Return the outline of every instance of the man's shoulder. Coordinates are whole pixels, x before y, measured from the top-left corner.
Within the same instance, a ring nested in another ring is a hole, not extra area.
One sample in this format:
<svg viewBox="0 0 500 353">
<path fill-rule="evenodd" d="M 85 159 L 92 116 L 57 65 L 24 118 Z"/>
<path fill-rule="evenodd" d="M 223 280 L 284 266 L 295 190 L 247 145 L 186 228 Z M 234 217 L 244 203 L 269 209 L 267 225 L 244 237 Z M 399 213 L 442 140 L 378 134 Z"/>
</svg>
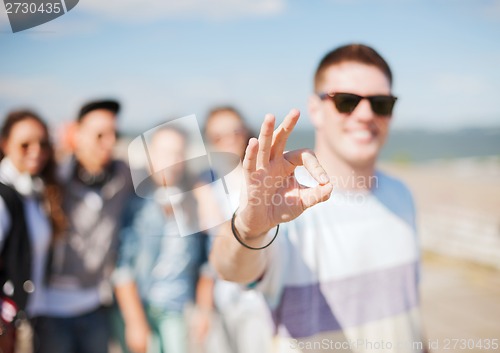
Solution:
<svg viewBox="0 0 500 353">
<path fill-rule="evenodd" d="M 415 228 L 415 207 L 413 197 L 411 192 L 404 182 L 395 177 L 380 171 L 376 171 L 377 181 L 377 185 L 374 186 L 373 190 L 373 194 L 378 200 L 382 204 L 412 227 Z"/>
<path fill-rule="evenodd" d="M 408 187 L 403 181 L 396 177 L 379 170 L 377 170 L 375 174 L 376 178 L 375 179 L 375 184 L 373 187 L 375 191 L 379 191 L 397 194 L 401 197 L 406 197 L 412 200 L 412 193 Z"/>
<path fill-rule="evenodd" d="M 111 195 L 115 195 L 119 200 L 124 198 L 128 201 L 134 196 L 135 192 L 134 186 L 130 169 L 129 165 L 125 161 L 118 159 L 113 159 L 110 163 L 110 170 L 111 176 L 104 187 L 104 188 L 112 190 Z"/>
<path fill-rule="evenodd" d="M 130 173 L 130 169 L 128 164 L 124 161 L 120 159 L 114 159 L 110 162 L 112 163 L 116 173 Z"/>
</svg>

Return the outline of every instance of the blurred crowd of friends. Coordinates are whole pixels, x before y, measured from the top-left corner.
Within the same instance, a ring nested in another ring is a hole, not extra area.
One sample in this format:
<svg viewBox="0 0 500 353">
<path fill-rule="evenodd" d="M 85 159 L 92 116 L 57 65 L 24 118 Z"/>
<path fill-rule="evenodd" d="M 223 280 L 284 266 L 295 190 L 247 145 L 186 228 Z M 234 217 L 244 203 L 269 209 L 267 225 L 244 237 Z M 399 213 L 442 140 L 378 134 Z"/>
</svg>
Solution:
<svg viewBox="0 0 500 353">
<path fill-rule="evenodd" d="M 169 166 L 158 172 L 147 171 L 156 186 L 145 199 L 135 194 L 128 162 L 114 157 L 120 103 L 113 100 L 96 100 L 86 104 L 77 112 L 75 122 L 65 132 L 58 144 L 53 144 L 46 122 L 35 112 L 27 110 L 12 110 L 4 120 L 1 132 L 2 159 L 0 163 L 1 196 L 0 201 L 0 245 L 5 262 L 15 262 L 15 273 L 6 274 L 2 289 L 29 324 L 28 333 L 17 330 L 16 345 L 35 352 L 71 352 L 94 353 L 108 352 L 111 340 L 125 352 L 204 352 L 225 350 L 232 352 L 268 352 L 271 334 L 270 320 L 263 300 L 259 294 L 243 290 L 236 284 L 219 280 L 207 262 L 211 243 L 209 231 L 181 237 L 172 206 L 165 196 L 170 190 L 187 191 L 196 186 L 210 182 L 215 172 L 207 169 L 198 175 L 191 175 L 183 163 L 188 145 L 188 132 L 167 124 L 155 131 L 149 142 L 149 157 L 154 164 Z M 204 129 L 204 137 L 211 150 L 231 153 L 242 158 L 251 133 L 239 112 L 231 106 L 214 108 L 208 115 Z M 186 207 L 183 222 L 199 222 L 204 213 L 213 216 L 213 209 L 202 211 L 203 199 L 181 200 Z M 18 232 L 22 240 L 17 243 L 10 241 L 9 232 Z M 20 207 L 22 202 L 27 212 L 11 211 L 13 206 Z M 10 223 L 26 226 L 12 230 Z"/>
</svg>

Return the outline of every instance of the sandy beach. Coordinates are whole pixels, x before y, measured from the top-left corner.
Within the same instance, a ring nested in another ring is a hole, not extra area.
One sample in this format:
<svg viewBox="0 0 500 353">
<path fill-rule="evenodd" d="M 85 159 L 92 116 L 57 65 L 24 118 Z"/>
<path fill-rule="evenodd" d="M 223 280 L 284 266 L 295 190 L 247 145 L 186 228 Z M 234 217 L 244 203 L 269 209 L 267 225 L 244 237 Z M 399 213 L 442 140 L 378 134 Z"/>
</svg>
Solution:
<svg viewBox="0 0 500 353">
<path fill-rule="evenodd" d="M 427 162 L 413 165 L 383 164 L 380 168 L 404 180 L 413 192 L 417 208 L 419 234 L 422 242 L 423 256 L 421 295 L 425 337 L 429 340 L 433 352 L 483 352 L 500 350 L 485 349 L 485 344 L 489 338 L 500 340 L 500 157 L 490 157 Z"/>
</svg>

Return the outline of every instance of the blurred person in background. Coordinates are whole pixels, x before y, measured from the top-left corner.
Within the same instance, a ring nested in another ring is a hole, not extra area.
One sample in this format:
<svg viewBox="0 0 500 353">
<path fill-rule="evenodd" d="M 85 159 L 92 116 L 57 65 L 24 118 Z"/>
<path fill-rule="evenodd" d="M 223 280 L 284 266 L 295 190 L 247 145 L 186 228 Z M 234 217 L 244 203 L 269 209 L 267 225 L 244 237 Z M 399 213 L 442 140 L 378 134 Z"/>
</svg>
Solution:
<svg viewBox="0 0 500 353">
<path fill-rule="evenodd" d="M 74 154 L 75 146 L 75 133 L 78 126 L 77 121 L 68 121 L 70 122 L 65 122 L 58 125 L 55 132 L 55 145 L 56 161 L 60 162 L 64 162 L 68 158 Z"/>
<path fill-rule="evenodd" d="M 269 312 L 261 293 L 243 288 L 238 284 L 222 280 L 212 276 L 215 283 L 213 290 L 214 303 L 219 315 L 229 350 L 234 353 L 268 352 L 271 346 L 272 330 Z M 204 136 L 210 147 L 211 152 L 219 152 L 231 154 L 237 156 L 239 163 L 243 158 L 247 144 L 252 135 L 242 116 L 233 106 L 219 106 L 211 110 L 207 117 L 204 128 Z M 204 183 L 209 183 L 223 176 L 226 183 L 233 185 L 238 190 L 242 181 L 241 164 L 237 163 L 236 169 L 227 175 L 217 175 L 217 170 L 211 170 L 202 176 Z M 235 199 L 230 201 L 236 207 L 239 195 L 235 195 Z M 223 155 L 217 159 L 224 159 Z M 208 205 L 205 201 L 201 205 Z M 206 288 L 210 288 L 208 283 Z"/>
<path fill-rule="evenodd" d="M 117 266 L 113 275 L 116 297 L 123 316 L 125 328 L 122 348 L 125 352 L 144 353 L 187 353 L 190 337 L 188 320 L 186 311 L 194 302 L 198 278 L 201 266 L 207 261 L 206 236 L 200 233 L 180 237 L 179 227 L 197 229 L 197 207 L 195 198 L 187 193 L 174 205 L 170 201 L 169 195 L 177 195 L 191 190 L 193 185 L 185 164 L 185 154 L 188 147 L 188 136 L 184 131 L 172 126 L 161 126 L 152 135 L 148 147 L 153 185 L 148 198 L 136 197 L 130 204 L 125 214 L 123 227 L 120 233 L 120 248 Z M 174 206 L 177 210 L 182 209 L 182 217 L 178 219 L 178 213 L 174 213 Z"/>
<path fill-rule="evenodd" d="M 245 179 L 239 207 L 220 236 L 216 237 L 210 260 L 223 278 L 242 283 L 253 283 L 264 293 L 271 307 L 276 330 L 275 351 L 286 352 L 331 350 L 353 352 L 372 352 L 378 346 L 383 352 L 423 352 L 419 307 L 419 245 L 415 229 L 415 212 L 411 193 L 401 182 L 376 170 L 376 160 L 388 134 L 395 98 L 392 94 L 392 73 L 386 61 L 372 48 L 359 44 L 349 44 L 329 52 L 320 62 L 314 78 L 314 92 L 309 101 L 309 113 L 315 129 L 315 151 L 299 150 L 284 153 L 286 141 L 298 120 L 299 112 L 293 109 L 274 132 L 275 117 L 267 114 L 261 127 L 259 138 L 250 140 L 243 163 Z M 336 189 L 330 198 L 334 184 Z"/>
<path fill-rule="evenodd" d="M 74 136 L 74 154 L 60 166 L 60 177 L 64 187 L 63 207 L 68 219 L 68 225 L 63 238 L 55 243 L 53 255 L 51 261 L 46 311 L 43 320 L 43 335 L 42 350 L 47 353 L 107 353 L 110 336 L 108 309 L 113 300 L 110 276 L 115 264 L 119 228 L 123 209 L 133 192 L 129 167 L 123 162 L 112 158 L 117 132 L 116 123 L 120 103 L 110 100 L 88 102 L 79 110 Z"/>
<path fill-rule="evenodd" d="M 38 353 L 39 345 L 38 318 L 45 308 L 45 272 L 50 247 L 55 237 L 60 236 L 65 227 L 65 218 L 61 208 L 61 189 L 56 180 L 54 154 L 46 124 L 36 113 L 26 110 L 18 110 L 8 114 L 0 130 L 0 289 L 1 316 L 0 321 L 0 350 L 6 353 L 33 349 Z M 18 345 L 14 347 L 16 327 L 27 327 L 18 322 L 28 317 L 32 321 L 35 331 L 33 345 L 29 342 L 19 341 L 21 335 L 17 336 Z"/>
</svg>

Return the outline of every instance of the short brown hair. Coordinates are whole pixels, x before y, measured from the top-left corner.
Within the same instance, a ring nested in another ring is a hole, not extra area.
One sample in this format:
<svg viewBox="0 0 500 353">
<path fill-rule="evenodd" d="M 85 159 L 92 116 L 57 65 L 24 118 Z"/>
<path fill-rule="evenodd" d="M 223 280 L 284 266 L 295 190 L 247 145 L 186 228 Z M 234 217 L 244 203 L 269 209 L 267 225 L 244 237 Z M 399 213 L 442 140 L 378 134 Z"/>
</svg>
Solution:
<svg viewBox="0 0 500 353">
<path fill-rule="evenodd" d="M 372 48 L 366 45 L 360 44 L 348 44 L 335 49 L 326 54 L 320 62 L 316 70 L 314 81 L 315 90 L 316 90 L 323 79 L 324 72 L 331 66 L 340 64 L 344 62 L 355 62 L 374 66 L 381 70 L 388 79 L 391 86 L 392 86 L 393 76 L 390 67 L 383 57 L 376 51 Z"/>
</svg>

